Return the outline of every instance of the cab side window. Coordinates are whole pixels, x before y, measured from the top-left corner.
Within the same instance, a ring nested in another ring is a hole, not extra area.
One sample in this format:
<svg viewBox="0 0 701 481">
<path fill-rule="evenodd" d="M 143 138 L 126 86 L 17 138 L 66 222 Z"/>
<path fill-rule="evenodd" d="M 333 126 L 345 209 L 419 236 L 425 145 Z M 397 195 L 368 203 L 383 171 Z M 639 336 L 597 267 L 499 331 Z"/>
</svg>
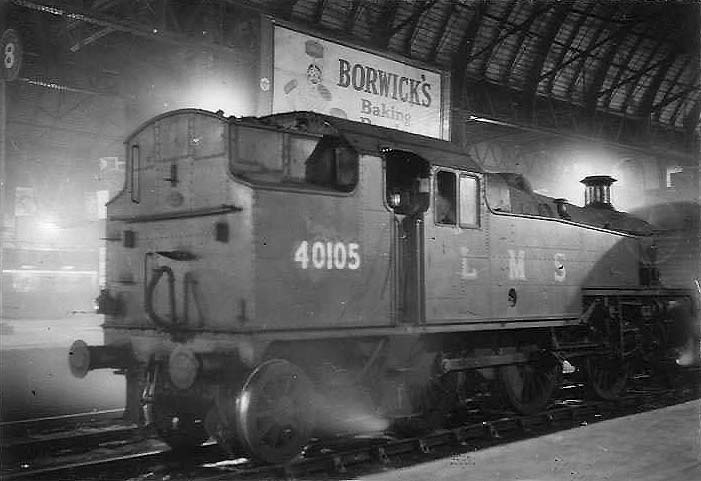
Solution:
<svg viewBox="0 0 701 481">
<path fill-rule="evenodd" d="M 449 171 L 437 171 L 435 179 L 434 216 L 436 223 L 441 224 L 456 225 L 456 206 L 457 202 L 456 189 L 456 177 L 454 173 Z"/>
<path fill-rule="evenodd" d="M 269 128 L 232 125 L 231 131 L 231 153 L 230 166 L 232 173 L 249 181 L 267 184 L 289 185 L 293 184 L 342 192 L 352 192 L 358 182 L 359 172 L 359 156 L 352 146 L 335 137 L 300 133 L 289 133 Z"/>
<path fill-rule="evenodd" d="M 463 227 L 475 227 L 479 226 L 479 183 L 477 178 L 469 175 L 460 175 L 460 225 Z"/>
</svg>

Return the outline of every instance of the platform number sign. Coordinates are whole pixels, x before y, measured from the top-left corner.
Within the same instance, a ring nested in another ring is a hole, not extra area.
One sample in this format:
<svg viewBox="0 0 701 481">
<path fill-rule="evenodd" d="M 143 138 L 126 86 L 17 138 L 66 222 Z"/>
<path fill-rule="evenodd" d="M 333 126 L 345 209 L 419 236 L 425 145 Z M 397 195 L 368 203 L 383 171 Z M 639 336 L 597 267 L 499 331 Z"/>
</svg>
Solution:
<svg viewBox="0 0 701 481">
<path fill-rule="evenodd" d="M 2 57 L 2 79 L 10 81 L 14 80 L 18 77 L 22 62 L 22 45 L 19 37 L 15 30 L 8 29 L 4 31 L 0 40 L 0 54 Z"/>
</svg>

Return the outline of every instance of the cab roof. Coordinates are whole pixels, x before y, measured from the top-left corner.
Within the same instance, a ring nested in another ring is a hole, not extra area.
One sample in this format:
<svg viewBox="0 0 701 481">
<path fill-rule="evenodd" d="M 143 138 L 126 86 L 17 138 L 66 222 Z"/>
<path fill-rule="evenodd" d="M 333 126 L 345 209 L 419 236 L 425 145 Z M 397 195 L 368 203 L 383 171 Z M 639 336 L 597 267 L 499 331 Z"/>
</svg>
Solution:
<svg viewBox="0 0 701 481">
<path fill-rule="evenodd" d="M 286 130 L 301 131 L 319 134 L 332 134 L 343 138 L 359 152 L 375 154 L 388 150 L 402 150 L 415 153 L 434 165 L 457 168 L 475 172 L 484 172 L 483 168 L 465 151 L 446 141 L 387 128 L 311 112 L 304 111 L 275 114 L 263 117 L 246 117 L 236 121 L 247 123 L 261 124 L 281 128 Z"/>
</svg>

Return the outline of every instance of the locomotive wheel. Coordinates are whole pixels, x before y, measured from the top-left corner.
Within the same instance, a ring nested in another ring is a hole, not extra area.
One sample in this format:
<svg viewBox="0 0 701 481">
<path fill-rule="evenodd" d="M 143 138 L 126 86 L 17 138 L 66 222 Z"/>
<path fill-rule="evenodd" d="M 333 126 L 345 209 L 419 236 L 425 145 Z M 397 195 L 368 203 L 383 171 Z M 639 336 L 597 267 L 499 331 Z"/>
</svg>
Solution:
<svg viewBox="0 0 701 481">
<path fill-rule="evenodd" d="M 594 395 L 599 398 L 605 400 L 614 400 L 619 398 L 626 388 L 627 384 L 630 367 L 630 363 L 613 357 L 595 357 L 587 359 L 586 370 L 589 386 Z"/>
<path fill-rule="evenodd" d="M 185 412 L 177 412 L 167 408 L 161 407 L 157 404 L 154 407 L 154 421 L 156 430 L 160 438 L 174 451 L 188 451 L 200 445 L 209 438 L 203 423 L 198 417 L 191 413 Z"/>
<path fill-rule="evenodd" d="M 239 437 L 245 448 L 253 457 L 268 463 L 282 463 L 290 460 L 300 453 L 309 441 L 314 425 L 313 407 L 312 403 L 313 389 L 311 381 L 299 367 L 285 360 L 273 359 L 260 364 L 248 377 L 236 402 L 236 414 Z"/>
<path fill-rule="evenodd" d="M 529 415 L 539 412 L 545 408 L 552 394 L 560 381 L 561 373 L 560 363 L 544 361 L 544 362 L 502 366 L 499 370 L 499 379 L 506 400 L 513 409 L 522 415 Z"/>
</svg>

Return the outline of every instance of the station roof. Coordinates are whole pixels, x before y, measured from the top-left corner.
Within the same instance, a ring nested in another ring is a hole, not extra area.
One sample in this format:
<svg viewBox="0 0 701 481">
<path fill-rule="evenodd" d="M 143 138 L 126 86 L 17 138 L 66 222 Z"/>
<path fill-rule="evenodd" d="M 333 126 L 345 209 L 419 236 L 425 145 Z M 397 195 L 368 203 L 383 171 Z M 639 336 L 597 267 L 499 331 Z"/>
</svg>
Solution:
<svg viewBox="0 0 701 481">
<path fill-rule="evenodd" d="M 448 70 L 471 81 L 500 85 L 532 97 L 545 97 L 584 107 L 593 115 L 598 112 L 642 119 L 665 128 L 692 131 L 698 128 L 701 100 L 699 50 L 701 3 L 671 0 L 662 2 L 581 0 L 575 1 L 392 0 L 380 1 L 358 0 L 249 0 L 243 3 L 256 6 L 276 16 L 353 42 Z"/>
<path fill-rule="evenodd" d="M 551 115 L 556 119 L 572 117 L 571 112 L 559 109 L 559 105 L 574 106 L 585 113 L 583 120 L 604 133 L 612 128 L 601 119 L 610 116 L 634 121 L 636 126 L 649 126 L 663 133 L 672 133 L 672 143 L 680 141 L 684 151 L 697 157 L 701 103 L 701 73 L 700 62 L 701 2 L 689 0 L 643 1 L 561 0 L 221 0 L 217 2 L 193 2 L 186 0 L 168 0 L 160 2 L 113 0 L 9 0 L 14 7 L 33 10 L 43 18 L 24 15 L 28 30 L 36 32 L 37 50 L 50 51 L 57 38 L 65 40 L 76 58 L 90 45 L 100 45 L 104 37 L 113 41 L 116 34 L 132 34 L 141 38 L 202 46 L 209 44 L 227 48 L 227 38 L 251 34 L 229 30 L 240 8 L 250 9 L 318 34 L 366 49 L 449 71 L 454 92 L 453 107 L 469 115 L 475 100 L 468 95 L 478 86 L 502 88 L 489 102 L 502 98 L 501 92 L 514 92 L 516 97 L 507 101 L 506 109 L 529 113 L 528 107 L 542 100 L 556 104 Z M 646 146 L 657 141 L 646 139 L 644 130 L 635 138 Z M 110 76 L 100 71 L 100 82 L 109 84 Z M 531 119 L 529 126 L 543 127 Z M 125 58 L 132 52 L 126 45 Z"/>
</svg>

